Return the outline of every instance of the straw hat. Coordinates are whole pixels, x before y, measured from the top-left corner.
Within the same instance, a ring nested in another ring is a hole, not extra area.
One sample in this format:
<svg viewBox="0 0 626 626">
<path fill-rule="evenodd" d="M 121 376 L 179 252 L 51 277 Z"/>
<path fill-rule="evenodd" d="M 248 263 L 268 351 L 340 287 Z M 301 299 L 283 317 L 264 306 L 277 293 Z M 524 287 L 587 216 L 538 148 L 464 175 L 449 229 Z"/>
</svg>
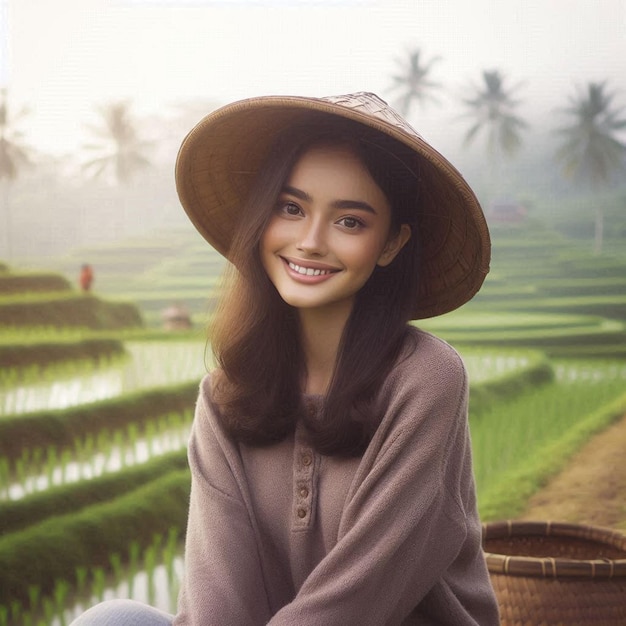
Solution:
<svg viewBox="0 0 626 626">
<path fill-rule="evenodd" d="M 420 194 L 416 209 L 420 260 L 420 287 L 416 300 L 413 319 L 432 317 L 454 310 L 469 300 L 480 288 L 489 269 L 490 239 L 486 221 L 476 196 L 458 171 L 376 94 L 361 92 L 342 96 L 319 98 L 288 96 L 270 96 L 247 99 L 222 107 L 203 118 L 184 139 L 178 155 L 175 176 L 179 198 L 191 221 L 206 240 L 227 258 L 235 227 L 239 208 L 245 200 L 251 184 L 278 133 L 289 125 L 306 123 L 307 116 L 316 111 L 355 121 L 394 138 L 412 149 L 419 157 Z"/>
</svg>

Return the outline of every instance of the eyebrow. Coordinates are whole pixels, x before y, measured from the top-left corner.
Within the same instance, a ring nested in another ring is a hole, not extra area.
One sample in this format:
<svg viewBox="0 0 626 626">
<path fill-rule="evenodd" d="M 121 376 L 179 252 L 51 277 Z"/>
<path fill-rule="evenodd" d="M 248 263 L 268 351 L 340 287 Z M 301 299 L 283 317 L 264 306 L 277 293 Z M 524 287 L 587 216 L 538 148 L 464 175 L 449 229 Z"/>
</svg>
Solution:
<svg viewBox="0 0 626 626">
<path fill-rule="evenodd" d="M 377 211 L 367 202 L 356 200 L 337 200 L 331 203 L 331 207 L 335 209 L 347 209 L 362 210 L 372 214 L 377 215 Z M 289 185 L 285 185 L 282 190 L 282 193 L 286 193 L 306 202 L 312 202 L 313 200 L 312 196 L 305 191 Z"/>
</svg>

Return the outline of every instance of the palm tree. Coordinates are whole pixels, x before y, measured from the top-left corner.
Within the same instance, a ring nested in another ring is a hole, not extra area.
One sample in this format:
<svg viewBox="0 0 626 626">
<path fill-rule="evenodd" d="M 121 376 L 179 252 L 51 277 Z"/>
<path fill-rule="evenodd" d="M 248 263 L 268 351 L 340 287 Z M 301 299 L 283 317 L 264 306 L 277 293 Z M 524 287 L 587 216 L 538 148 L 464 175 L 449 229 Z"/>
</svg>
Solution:
<svg viewBox="0 0 626 626">
<path fill-rule="evenodd" d="M 466 110 L 462 117 L 471 119 L 471 125 L 464 137 L 464 145 L 469 146 L 480 134 L 485 136 L 488 161 L 488 168 L 486 172 L 488 176 L 487 188 L 491 203 L 495 202 L 504 185 L 502 169 L 504 162 L 504 156 L 513 156 L 522 145 L 521 133 L 527 126 L 526 122 L 515 112 L 522 102 L 514 97 L 514 92 L 519 88 L 519 84 L 509 88 L 505 84 L 507 79 L 497 70 L 483 70 L 482 75 L 482 84 L 470 86 L 472 93 L 467 97 L 461 98 Z"/>
<path fill-rule="evenodd" d="M 83 165 L 83 169 L 92 173 L 95 178 L 111 174 L 116 182 L 124 184 L 128 183 L 138 171 L 150 165 L 150 161 L 146 154 L 152 147 L 152 142 L 146 141 L 140 138 L 130 111 L 130 103 L 126 101 L 120 101 L 107 104 L 98 108 L 102 121 L 101 125 L 88 125 L 89 129 L 96 139 L 94 143 L 88 143 L 83 146 L 87 150 L 98 154 L 94 157 L 89 159 Z"/>
<path fill-rule="evenodd" d="M 19 123 L 28 113 L 28 109 L 24 107 L 14 114 L 10 114 L 7 89 L 3 87 L 0 91 L 0 184 L 2 188 L 2 205 L 5 224 L 6 255 L 9 260 L 12 255 L 12 224 L 10 204 L 10 184 L 16 179 L 22 168 L 32 163 L 31 149 L 24 142 L 24 133 L 19 130 Z"/>
<path fill-rule="evenodd" d="M 429 76 L 435 63 L 440 60 L 440 56 L 434 57 L 427 62 L 423 61 L 421 49 L 417 48 L 409 52 L 408 59 L 396 59 L 397 64 L 401 67 L 400 73 L 392 76 L 393 83 L 388 90 L 390 92 L 400 89 L 403 93 L 397 98 L 394 104 L 401 114 L 407 116 L 415 103 L 423 106 L 428 100 L 437 101 L 431 93 L 440 88 L 441 84 L 430 79 Z"/>
<path fill-rule="evenodd" d="M 613 101 L 615 94 L 606 92 L 606 81 L 601 83 L 589 82 L 585 88 L 578 88 L 577 93 L 569 97 L 569 105 L 561 110 L 572 119 L 571 124 L 557 130 L 564 139 L 556 154 L 557 159 L 561 162 L 564 174 L 577 180 L 586 182 L 596 189 L 610 181 L 614 173 L 625 168 L 626 144 L 617 137 L 626 127 L 626 120 L 623 116 L 624 108 L 614 108 Z M 604 223 L 604 217 L 601 203 L 595 202 L 595 220 L 594 251 L 598 254 L 602 252 Z"/>
<path fill-rule="evenodd" d="M 520 132 L 528 126 L 525 121 L 515 113 L 521 101 L 512 97 L 520 84 L 508 89 L 505 85 L 505 78 L 498 70 L 484 71 L 482 73 L 483 83 L 479 86 L 474 86 L 472 95 L 462 100 L 465 106 L 469 109 L 464 117 L 472 117 L 473 122 L 465 136 L 465 144 L 471 144 L 480 132 L 486 135 L 487 151 L 491 158 L 497 161 L 502 154 L 513 155 L 522 145 Z"/>
<path fill-rule="evenodd" d="M 95 178 L 104 178 L 117 184 L 117 189 L 112 189 L 111 193 L 115 199 L 107 216 L 109 233 L 115 236 L 125 236 L 133 224 L 137 227 L 143 220 L 138 211 L 139 204 L 132 189 L 128 187 L 137 173 L 152 164 L 147 154 L 153 154 L 153 142 L 142 139 L 137 129 L 137 124 L 131 113 L 131 104 L 127 101 L 118 101 L 103 105 L 97 108 L 100 118 L 100 123 L 86 126 L 94 137 L 94 141 L 84 144 L 84 149 L 94 155 L 83 163 L 83 171 L 90 173 Z"/>
</svg>

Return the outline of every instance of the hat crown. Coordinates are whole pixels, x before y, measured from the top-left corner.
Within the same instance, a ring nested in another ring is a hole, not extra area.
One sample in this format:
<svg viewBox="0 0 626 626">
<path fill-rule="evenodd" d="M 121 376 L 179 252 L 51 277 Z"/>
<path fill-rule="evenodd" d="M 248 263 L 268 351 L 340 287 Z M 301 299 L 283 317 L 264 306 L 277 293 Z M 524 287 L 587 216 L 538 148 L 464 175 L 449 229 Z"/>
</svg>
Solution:
<svg viewBox="0 0 626 626">
<path fill-rule="evenodd" d="M 423 139 L 419 133 L 385 101 L 377 95 L 371 92 L 362 91 L 344 95 L 323 97 L 321 100 L 353 110 L 361 111 L 365 115 L 379 119 L 383 123 L 392 125 L 414 138 Z"/>
</svg>

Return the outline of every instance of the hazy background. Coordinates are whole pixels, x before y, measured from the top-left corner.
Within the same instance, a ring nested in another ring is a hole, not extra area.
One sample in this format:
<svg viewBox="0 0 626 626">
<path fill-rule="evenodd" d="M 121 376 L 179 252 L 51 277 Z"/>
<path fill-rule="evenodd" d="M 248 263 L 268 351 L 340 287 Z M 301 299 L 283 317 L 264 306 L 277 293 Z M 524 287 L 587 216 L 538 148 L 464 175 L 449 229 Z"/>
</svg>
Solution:
<svg viewBox="0 0 626 626">
<path fill-rule="evenodd" d="M 512 193 L 539 207 L 546 194 L 568 194 L 569 183 L 562 181 L 552 160 L 554 128 L 559 125 L 558 110 L 579 85 L 607 80 L 619 103 L 626 103 L 626 0 L 313 0 L 0 0 L 0 87 L 7 87 L 11 110 L 29 109 L 18 124 L 35 156 L 32 167 L 24 169 L 10 187 L 10 221 L 4 220 L 5 237 L 0 237 L 0 258 L 23 259 L 61 253 L 75 246 L 146 231 L 187 225 L 176 200 L 172 172 L 177 149 L 183 136 L 204 113 L 233 100 L 262 94 L 331 95 L 367 89 L 393 102 L 389 87 L 413 48 L 420 48 L 425 58 L 442 57 L 433 67 L 432 78 L 443 84 L 438 103 L 413 109 L 408 117 L 415 128 L 455 162 L 481 194 L 486 184 L 482 146 L 464 150 L 461 140 L 470 123 L 461 118 L 460 101 L 472 84 L 480 84 L 482 70 L 499 69 L 512 86 L 519 82 L 520 114 L 529 124 L 522 150 L 505 172 Z M 86 157 L 83 145 L 90 141 L 88 126 L 98 124 L 97 106 L 119 100 L 129 100 L 141 136 L 153 142 L 152 165 L 125 185 L 90 180 L 80 168 Z M 6 229 L 12 230 L 7 244 Z"/>
</svg>

